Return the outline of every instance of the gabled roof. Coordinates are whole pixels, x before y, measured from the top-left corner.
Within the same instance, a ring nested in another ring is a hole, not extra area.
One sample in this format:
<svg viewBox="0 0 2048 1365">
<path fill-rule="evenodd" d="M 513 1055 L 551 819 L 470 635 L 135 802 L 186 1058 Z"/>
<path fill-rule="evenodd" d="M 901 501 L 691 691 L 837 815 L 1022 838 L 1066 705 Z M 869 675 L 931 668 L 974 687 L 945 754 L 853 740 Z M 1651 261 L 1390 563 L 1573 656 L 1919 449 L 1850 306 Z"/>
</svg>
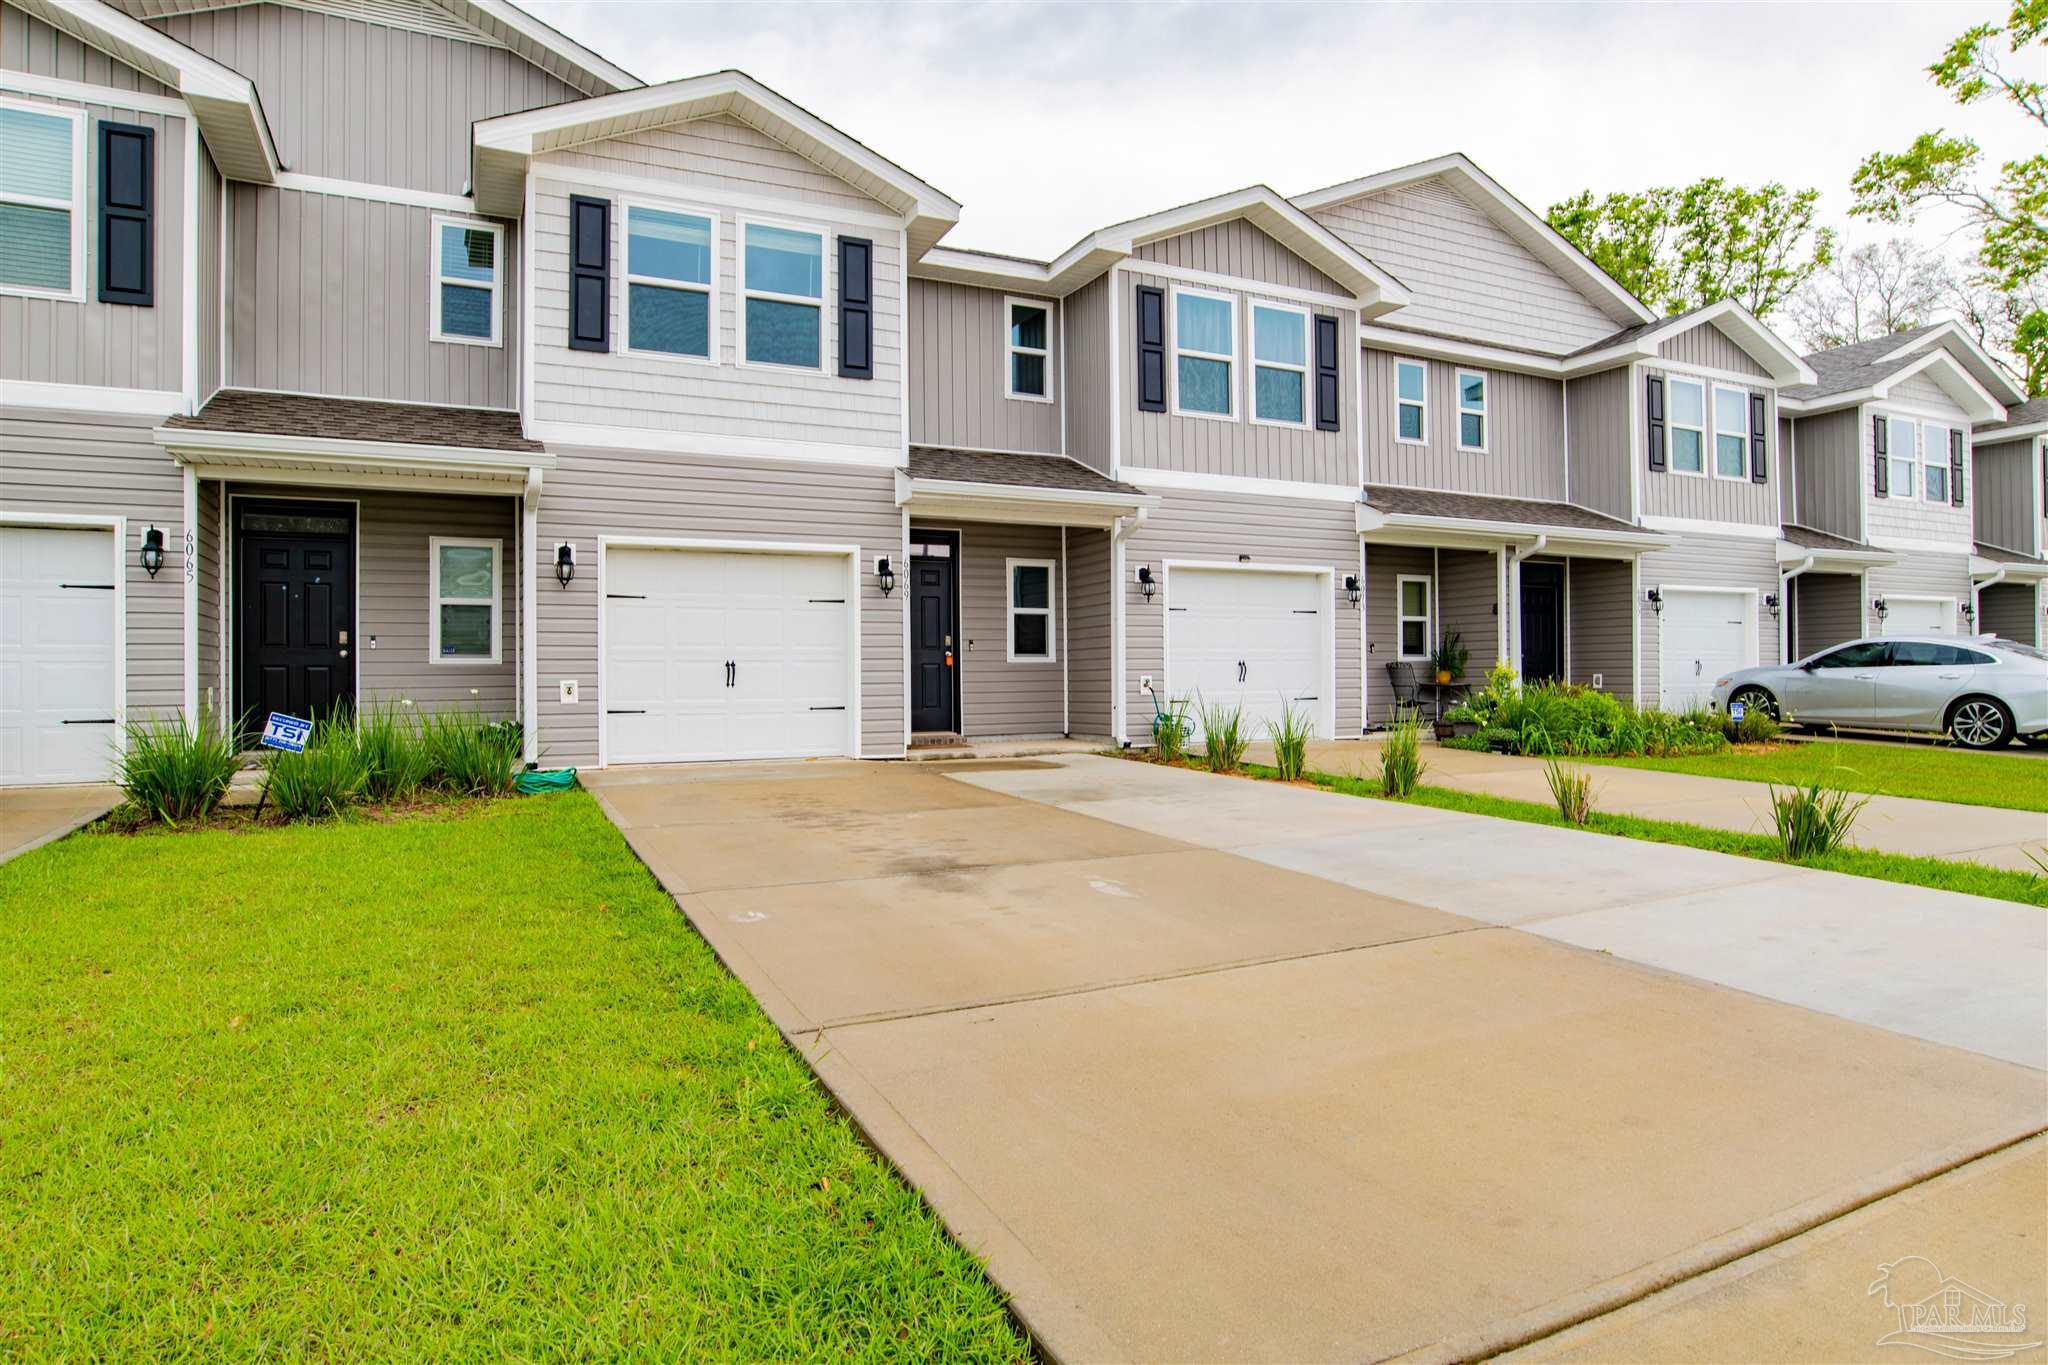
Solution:
<svg viewBox="0 0 2048 1365">
<path fill-rule="evenodd" d="M 1601 306 L 1615 321 L 1655 322 L 1656 313 L 1616 281 L 1526 205 L 1478 167 L 1468 156 L 1456 152 L 1295 196 L 1292 202 L 1306 212 L 1440 178 L 1449 182 L 1547 266 Z"/>
<path fill-rule="evenodd" d="M 1804 359 L 1815 377 L 1812 382 L 1781 390 L 1781 406 L 1798 413 L 1820 413 L 1871 401 L 1885 401 L 1902 381 L 1923 373 L 1943 388 L 1973 423 L 2005 420 L 2008 410 L 1946 344 L 1936 344 L 1936 336 L 1947 324 L 1936 325 L 1809 354 Z"/>
<path fill-rule="evenodd" d="M 904 218 L 913 260 L 957 222 L 961 205 L 938 189 L 744 73 L 727 70 L 480 121 L 473 128 L 473 189 L 479 212 L 518 218 L 527 163 L 532 155 L 718 115 L 728 116 L 764 133 Z"/>
<path fill-rule="evenodd" d="M 1636 324 L 1566 356 L 1566 373 L 1581 373 L 1609 367 L 1619 361 L 1640 358 L 1659 359 L 1659 347 L 1665 340 L 1702 325 L 1714 325 L 1764 368 L 1771 378 L 1781 384 L 1812 384 L 1816 377 L 1813 371 L 1789 345 L 1743 306 L 1733 300 L 1723 300 L 1664 319 Z"/>
<path fill-rule="evenodd" d="M 2014 439 L 2035 435 L 2048 434 L 2048 397 L 2030 399 L 2008 407 L 2005 417 L 2001 420 L 1977 426 L 1973 431 L 1979 441 Z"/>
<path fill-rule="evenodd" d="M 1949 350 L 1987 391 L 2007 406 L 2025 399 L 2025 393 L 2000 364 L 1992 358 L 1960 323 L 1946 321 L 1889 337 L 1899 343 L 1897 347 L 1879 358 L 1881 363 L 1904 360 L 1938 344 Z"/>
</svg>

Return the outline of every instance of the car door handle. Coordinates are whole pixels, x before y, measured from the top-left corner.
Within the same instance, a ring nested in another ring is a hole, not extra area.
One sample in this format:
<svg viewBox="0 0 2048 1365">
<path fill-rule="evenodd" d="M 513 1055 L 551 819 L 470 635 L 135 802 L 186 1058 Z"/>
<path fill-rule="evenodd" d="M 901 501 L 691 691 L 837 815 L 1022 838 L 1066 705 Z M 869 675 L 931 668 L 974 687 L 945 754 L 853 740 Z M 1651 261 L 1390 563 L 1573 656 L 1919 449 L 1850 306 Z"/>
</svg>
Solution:
<svg viewBox="0 0 2048 1365">
<path fill-rule="evenodd" d="M 1853 676 L 1855 680 L 1866 681 L 1874 681 L 1874 674 L 1858 674 Z"/>
<path fill-rule="evenodd" d="M 1955 680 L 1961 678 L 1964 674 L 1957 672 L 1945 672 L 1937 675 L 1938 678 L 1945 680 Z"/>
</svg>

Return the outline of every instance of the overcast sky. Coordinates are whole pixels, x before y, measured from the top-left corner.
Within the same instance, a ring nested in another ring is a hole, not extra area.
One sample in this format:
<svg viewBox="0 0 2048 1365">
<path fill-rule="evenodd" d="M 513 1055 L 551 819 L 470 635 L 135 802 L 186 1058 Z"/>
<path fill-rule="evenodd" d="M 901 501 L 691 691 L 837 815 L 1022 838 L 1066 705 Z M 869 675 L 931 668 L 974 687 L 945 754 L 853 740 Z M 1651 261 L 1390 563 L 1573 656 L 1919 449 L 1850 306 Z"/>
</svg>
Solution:
<svg viewBox="0 0 2048 1365">
<path fill-rule="evenodd" d="M 1049 258 L 1093 228 L 1262 180 L 1287 195 L 1462 149 L 1537 211 L 1578 188 L 1633 189 L 1713 175 L 1821 188 L 1825 215 L 1861 240 L 1879 231 L 1847 220 L 1848 181 L 1860 157 L 1941 125 L 1973 133 L 1995 157 L 2028 152 L 2020 118 L 1988 104 L 1960 111 L 1923 71 L 1961 28 L 2004 16 L 2005 3 L 1632 5 L 1042 4 L 689 4 L 647 0 L 527 0 L 531 11 L 651 83 L 731 66 L 744 70 L 962 201 L 966 211 L 947 243 Z"/>
</svg>

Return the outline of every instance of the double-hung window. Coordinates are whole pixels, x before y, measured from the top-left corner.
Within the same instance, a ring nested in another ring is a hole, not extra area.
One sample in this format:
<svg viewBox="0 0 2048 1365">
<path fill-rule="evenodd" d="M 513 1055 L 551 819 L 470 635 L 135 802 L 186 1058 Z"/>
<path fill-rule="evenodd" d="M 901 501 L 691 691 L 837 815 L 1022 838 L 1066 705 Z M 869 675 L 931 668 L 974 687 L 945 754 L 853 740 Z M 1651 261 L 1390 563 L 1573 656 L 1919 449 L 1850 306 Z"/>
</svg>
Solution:
<svg viewBox="0 0 2048 1365">
<path fill-rule="evenodd" d="M 1251 306 L 1253 357 L 1253 422 L 1301 426 L 1307 424 L 1308 318 L 1307 311 L 1254 302 Z"/>
<path fill-rule="evenodd" d="M 80 299 L 84 285 L 84 166 L 85 126 L 83 112 L 52 105 L 0 100 L 0 291 Z"/>
<path fill-rule="evenodd" d="M 497 664 L 501 662 L 500 597 L 502 540 L 430 537 L 430 664 Z"/>
<path fill-rule="evenodd" d="M 501 346 L 501 293 L 502 229 L 494 224 L 436 216 L 433 220 L 435 283 L 432 306 L 432 339 L 440 342 L 492 346 Z"/>
<path fill-rule="evenodd" d="M 1431 656 L 1431 580 L 1426 577 L 1401 575 L 1397 582 L 1397 600 L 1398 658 L 1403 661 L 1424 660 Z"/>
<path fill-rule="evenodd" d="M 1043 402 L 1053 401 L 1049 368 L 1051 317 L 1049 304 L 1010 298 L 1005 305 L 1007 322 L 1006 337 L 1007 393 L 1012 398 Z"/>
<path fill-rule="evenodd" d="M 707 214 L 629 202 L 626 206 L 626 325 L 620 342 L 628 352 L 700 360 L 714 360 L 716 303 L 713 269 L 717 246 L 716 219 Z"/>
<path fill-rule="evenodd" d="M 1175 411 L 1181 414 L 1233 418 L 1235 414 L 1234 358 L 1236 301 L 1234 297 L 1187 290 L 1174 291 Z"/>
<path fill-rule="evenodd" d="M 1949 477 L 1950 428 L 1942 424 L 1925 423 L 1921 431 L 1922 495 L 1926 501 L 1947 504 L 1950 498 Z"/>
<path fill-rule="evenodd" d="M 1427 439 L 1426 416 L 1426 366 L 1419 361 L 1395 361 L 1395 392 L 1397 417 L 1396 440 L 1406 443 L 1424 444 Z"/>
<path fill-rule="evenodd" d="M 1917 424 L 1907 418 L 1889 417 L 1887 448 L 1889 466 L 1886 492 L 1889 498 L 1912 498 L 1915 494 L 1915 470 L 1918 463 L 1916 442 Z"/>
<path fill-rule="evenodd" d="M 1746 479 L 1749 442 L 1749 395 L 1745 391 L 1716 386 L 1714 390 L 1714 425 L 1715 473 L 1718 478 Z"/>
<path fill-rule="evenodd" d="M 1456 375 L 1459 426 L 1458 447 L 1459 451 L 1484 453 L 1487 449 L 1487 397 L 1486 378 L 1482 373 L 1460 370 Z"/>
<path fill-rule="evenodd" d="M 1698 475 L 1705 474 L 1706 423 L 1705 418 L 1705 386 L 1700 382 L 1670 377 L 1668 381 L 1669 439 L 1669 467 L 1673 472 Z"/>
<path fill-rule="evenodd" d="M 820 230 L 751 222 L 741 223 L 744 297 L 741 315 L 745 363 L 818 370 L 823 369 L 823 308 L 825 264 L 825 234 Z"/>
<path fill-rule="evenodd" d="M 1007 559 L 1005 563 L 1008 582 L 1008 662 L 1056 662 L 1054 607 L 1054 586 L 1055 564 L 1053 560 Z"/>
</svg>

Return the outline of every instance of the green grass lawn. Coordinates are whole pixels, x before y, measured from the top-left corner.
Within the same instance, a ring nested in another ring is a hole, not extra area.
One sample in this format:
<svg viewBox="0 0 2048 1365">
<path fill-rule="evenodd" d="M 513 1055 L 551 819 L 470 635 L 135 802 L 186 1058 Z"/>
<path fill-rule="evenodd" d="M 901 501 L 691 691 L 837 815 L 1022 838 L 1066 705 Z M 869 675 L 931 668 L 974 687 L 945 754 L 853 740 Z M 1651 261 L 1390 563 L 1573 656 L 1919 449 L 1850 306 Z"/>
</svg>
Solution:
<svg viewBox="0 0 2048 1365">
<path fill-rule="evenodd" d="M 1854 791 L 2016 809 L 2048 811 L 2048 760 L 2023 753 L 1983 753 L 1940 746 L 1817 741 L 1783 743 L 1764 749 L 1740 749 L 1693 757 L 1669 758 L 1640 757 L 1587 760 L 1614 765 L 1781 784 L 1808 783 L 1816 777 Z"/>
<path fill-rule="evenodd" d="M 0 1356 L 449 1358 L 582 1357 L 1018 1360 L 1030 1354 L 996 1291 L 912 1192 L 869 1149 L 584 793 L 569 793 L 404 820 L 268 830 L 75 836 L 0 868 Z"/>
</svg>

